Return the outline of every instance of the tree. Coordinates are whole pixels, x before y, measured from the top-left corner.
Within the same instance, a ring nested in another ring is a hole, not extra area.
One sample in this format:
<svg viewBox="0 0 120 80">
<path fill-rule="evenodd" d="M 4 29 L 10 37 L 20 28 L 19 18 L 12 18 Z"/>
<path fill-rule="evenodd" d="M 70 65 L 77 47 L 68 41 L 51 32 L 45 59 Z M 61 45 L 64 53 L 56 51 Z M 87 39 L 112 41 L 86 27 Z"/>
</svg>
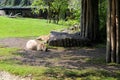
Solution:
<svg viewBox="0 0 120 80">
<path fill-rule="evenodd" d="M 106 15 L 107 11 L 108 5 L 107 7 L 108 3 L 107 0 L 99 0 L 99 29 L 100 35 L 99 33 L 100 37 L 100 42 L 104 42 L 105 44 L 107 35 L 106 32 L 106 28 L 107 14 Z"/>
<path fill-rule="evenodd" d="M 35 13 L 39 14 L 41 9 L 44 11 L 46 8 L 47 12 L 47 16 L 48 22 L 51 22 L 51 4 L 53 0 L 34 0 L 32 4 L 33 9 L 32 9 L 34 13 Z"/>
<path fill-rule="evenodd" d="M 107 23 L 107 44 L 106 48 L 107 46 L 106 57 L 106 62 L 110 63 L 111 62 L 116 63 L 120 63 L 120 7 L 119 3 L 120 5 L 120 0 L 108 0 L 108 12 L 107 16 L 108 14 Z"/>
<path fill-rule="evenodd" d="M 69 8 L 74 10 L 72 12 L 73 14 L 69 16 L 73 16 L 73 18 L 71 19 L 77 20 L 79 23 L 80 19 L 81 9 L 80 11 L 81 7 L 80 9 L 81 4 L 80 0 L 70 0 L 69 3 Z"/>
<path fill-rule="evenodd" d="M 81 31 L 81 37 L 83 38 L 87 38 L 91 40 L 93 42 L 97 41 L 99 38 L 99 31 L 98 33 L 99 29 L 99 24 L 98 9 L 98 0 L 82 0 L 81 3 L 81 23 L 80 27 Z"/>
<path fill-rule="evenodd" d="M 60 18 L 60 13 L 67 9 L 68 7 L 68 0 L 54 0 L 52 3 L 52 8 L 54 21 L 56 23 L 58 23 Z"/>
<path fill-rule="evenodd" d="M 35 13 L 39 13 L 40 8 L 41 9 L 45 9 L 46 8 L 48 12 L 48 16 L 47 14 L 48 18 L 48 22 L 51 22 L 51 19 L 53 19 L 55 23 L 59 23 L 58 22 L 60 18 L 60 13 L 64 10 L 68 8 L 68 0 L 34 0 L 32 6 L 35 7 L 33 10 Z"/>
</svg>

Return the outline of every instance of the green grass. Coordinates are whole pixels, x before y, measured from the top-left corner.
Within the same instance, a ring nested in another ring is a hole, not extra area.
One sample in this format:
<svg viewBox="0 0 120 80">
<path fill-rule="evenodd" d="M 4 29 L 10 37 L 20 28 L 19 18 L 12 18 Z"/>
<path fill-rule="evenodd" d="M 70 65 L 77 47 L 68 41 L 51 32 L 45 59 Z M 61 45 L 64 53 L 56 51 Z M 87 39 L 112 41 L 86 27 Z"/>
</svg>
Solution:
<svg viewBox="0 0 120 80">
<path fill-rule="evenodd" d="M 13 64 L 15 63 L 10 64 L 3 62 L 5 63 L 0 62 L 0 70 L 3 70 L 9 72 L 13 74 L 22 76 L 26 76 L 30 74 L 33 76 L 39 76 L 43 74 L 47 68 L 43 67 L 31 66 L 21 65 Z"/>
<path fill-rule="evenodd" d="M 0 56 L 12 56 L 12 53 L 18 50 L 17 48 L 0 48 Z"/>
<path fill-rule="evenodd" d="M 0 50 L 0 70 L 3 70 L 9 72 L 13 74 L 22 76 L 26 76 L 30 74 L 33 76 L 34 80 L 119 80 L 120 78 L 120 72 L 119 70 L 115 71 L 114 72 L 114 73 L 108 70 L 94 68 L 92 67 L 91 69 L 91 67 L 83 69 L 69 69 L 61 67 L 43 67 L 37 66 L 21 65 L 16 62 L 18 61 L 13 61 L 11 58 L 18 56 L 21 56 L 13 53 L 15 53 L 20 49 L 13 48 L 9 48 L 1 47 Z"/>
<path fill-rule="evenodd" d="M 13 37 L 30 37 L 43 35 L 50 34 L 48 33 L 52 30 L 57 30 L 67 27 L 67 26 L 60 25 L 49 23 L 47 23 L 47 21 L 43 19 L 39 19 L 23 18 L 12 18 L 4 17 L 0 17 L 0 38 Z"/>
<path fill-rule="evenodd" d="M 37 75 L 37 76 L 42 74 L 44 72 L 46 72 L 44 71 L 48 68 L 43 67 L 31 66 L 23 65 L 19 65 L 18 66 L 17 61 L 14 60 L 14 62 L 11 58 L 18 56 L 20 55 L 15 54 L 13 54 L 19 50 L 20 49 L 14 48 L 0 48 L 0 70 L 8 71 L 9 72 L 13 74 L 24 76 L 31 74 L 35 76 Z"/>
<path fill-rule="evenodd" d="M 16 75 L 25 76 L 31 74 L 35 80 L 120 80 L 120 72 L 119 70 L 111 72 L 112 71 L 106 70 L 93 68 L 89 67 L 88 69 L 69 69 L 61 67 L 43 67 L 37 66 L 21 65 L 18 63 L 20 62 L 11 58 L 18 57 L 20 57 L 20 55 L 16 54 L 19 49 L 15 48 L 8 48 L 3 45 L 0 45 L 0 70 L 6 71 Z M 67 26 L 58 25 L 54 24 L 48 24 L 46 20 L 37 19 L 21 18 L 14 18 L 0 17 L 0 38 L 15 37 L 31 37 L 43 35 L 50 34 L 48 33 L 52 30 L 59 30 L 59 29 L 67 27 Z M 93 59 L 86 58 L 85 61 L 88 62 L 95 64 L 99 64 L 103 63 L 103 58 L 99 58 Z M 60 59 L 56 58 L 54 59 L 49 60 L 51 61 L 56 61 Z M 117 66 L 114 64 L 108 64 L 111 66 Z M 69 58 L 73 60 L 75 59 L 73 58 Z M 59 49 L 64 49 L 62 48 L 61 48 Z M 101 46 L 100 44 L 99 46 Z"/>
</svg>

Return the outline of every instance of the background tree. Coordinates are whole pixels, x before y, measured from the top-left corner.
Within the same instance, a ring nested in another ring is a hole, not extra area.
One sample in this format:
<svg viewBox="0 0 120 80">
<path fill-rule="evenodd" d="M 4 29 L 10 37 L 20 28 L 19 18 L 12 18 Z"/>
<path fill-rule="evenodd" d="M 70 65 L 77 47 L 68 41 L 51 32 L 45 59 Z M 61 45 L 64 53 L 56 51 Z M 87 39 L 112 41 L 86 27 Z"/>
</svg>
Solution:
<svg viewBox="0 0 120 80">
<path fill-rule="evenodd" d="M 108 62 L 115 62 L 120 63 L 120 7 L 119 3 L 120 5 L 120 0 L 108 0 L 108 12 L 107 16 L 108 14 L 107 23 L 107 45 L 106 60 Z"/>
<path fill-rule="evenodd" d="M 39 10 L 42 9 L 47 9 L 48 13 L 48 16 L 47 14 L 49 22 L 51 22 L 51 19 L 53 19 L 55 23 L 59 23 L 58 22 L 60 18 L 60 13 L 64 10 L 68 8 L 68 0 L 34 0 L 32 6 L 36 6 L 37 7 L 32 10 L 36 13 L 39 13 Z"/>
<path fill-rule="evenodd" d="M 66 10 L 67 8 L 68 10 L 68 1 L 70 0 L 55 0 L 52 2 L 52 6 L 53 16 L 55 23 L 58 23 L 60 18 L 60 14 Z"/>
<path fill-rule="evenodd" d="M 70 0 L 69 3 L 69 9 L 73 9 L 72 13 L 74 14 L 70 16 L 73 16 L 73 18 L 70 18 L 78 21 L 80 21 L 81 8 L 81 6 L 80 8 L 81 4 L 80 0 Z"/>
<path fill-rule="evenodd" d="M 99 32 L 98 28 L 99 30 L 99 24 L 98 9 L 98 0 L 82 0 L 81 3 L 81 23 L 80 27 L 81 31 L 81 37 L 83 38 L 87 38 L 91 40 L 93 42 L 98 40 L 99 36 L 98 37 L 99 33 L 98 30 Z"/>
<path fill-rule="evenodd" d="M 108 5 L 107 0 L 99 0 L 99 29 L 100 35 L 99 33 L 100 37 L 99 35 L 100 39 L 100 42 L 104 43 L 102 42 L 106 43 L 106 36 L 107 38 L 106 34 L 107 36 L 106 32 L 106 28 L 107 14 L 107 7 L 108 9 L 107 5 L 107 3 Z"/>
<path fill-rule="evenodd" d="M 47 13 L 47 17 L 49 24 L 51 21 L 51 15 L 52 17 L 51 13 L 52 13 L 51 9 L 51 5 L 53 1 L 54 0 L 34 0 L 32 4 L 33 9 L 32 9 L 34 13 L 35 13 L 39 14 L 41 9 L 44 11 L 46 8 L 48 15 Z"/>
</svg>

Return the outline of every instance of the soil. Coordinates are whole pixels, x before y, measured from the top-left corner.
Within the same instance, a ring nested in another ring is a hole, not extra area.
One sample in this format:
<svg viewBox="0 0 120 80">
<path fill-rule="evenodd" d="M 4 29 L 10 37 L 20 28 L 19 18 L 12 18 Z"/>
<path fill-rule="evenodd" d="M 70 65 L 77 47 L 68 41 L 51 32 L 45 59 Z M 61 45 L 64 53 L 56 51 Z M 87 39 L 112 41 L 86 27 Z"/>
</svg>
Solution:
<svg viewBox="0 0 120 80">
<path fill-rule="evenodd" d="M 30 39 L 22 38 L 8 38 L 4 39 L 0 39 L 0 44 L 5 46 L 8 47 L 15 47 L 20 49 L 17 53 L 13 53 L 21 56 L 17 56 L 10 59 L 17 60 L 18 60 L 18 63 L 16 64 L 24 65 L 22 64 L 26 65 L 37 66 L 54 67 L 56 66 L 63 67 L 71 69 L 71 68 L 74 69 L 80 69 L 91 68 L 102 69 L 107 70 L 112 72 L 112 71 L 116 70 L 120 70 L 120 67 L 118 66 L 108 66 L 105 62 L 105 57 L 106 49 L 104 48 L 65 48 L 67 49 L 59 48 L 54 48 L 48 49 L 48 51 L 47 52 L 39 51 L 26 50 L 25 47 L 26 42 Z"/>
<path fill-rule="evenodd" d="M 6 38 L 4 39 L 0 39 L 0 43 L 3 47 L 3 45 L 7 47 L 13 47 L 17 48 L 24 49 L 25 47 L 26 42 L 30 39 L 28 38 Z"/>
</svg>

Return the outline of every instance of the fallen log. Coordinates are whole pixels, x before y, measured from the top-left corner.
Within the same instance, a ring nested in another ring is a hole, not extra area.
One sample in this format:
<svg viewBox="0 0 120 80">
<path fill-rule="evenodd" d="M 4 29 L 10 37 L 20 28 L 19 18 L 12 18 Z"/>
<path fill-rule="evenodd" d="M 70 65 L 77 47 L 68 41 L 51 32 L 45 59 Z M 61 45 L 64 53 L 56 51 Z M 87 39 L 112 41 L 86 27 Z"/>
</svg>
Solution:
<svg viewBox="0 0 120 80">
<path fill-rule="evenodd" d="M 74 47 L 87 46 L 91 45 L 91 43 L 89 39 L 88 38 L 84 38 L 80 37 L 80 35 L 75 34 L 71 34 L 60 32 L 58 32 L 52 31 L 49 38 L 48 43 L 50 46 L 54 46 L 65 47 Z"/>
</svg>

